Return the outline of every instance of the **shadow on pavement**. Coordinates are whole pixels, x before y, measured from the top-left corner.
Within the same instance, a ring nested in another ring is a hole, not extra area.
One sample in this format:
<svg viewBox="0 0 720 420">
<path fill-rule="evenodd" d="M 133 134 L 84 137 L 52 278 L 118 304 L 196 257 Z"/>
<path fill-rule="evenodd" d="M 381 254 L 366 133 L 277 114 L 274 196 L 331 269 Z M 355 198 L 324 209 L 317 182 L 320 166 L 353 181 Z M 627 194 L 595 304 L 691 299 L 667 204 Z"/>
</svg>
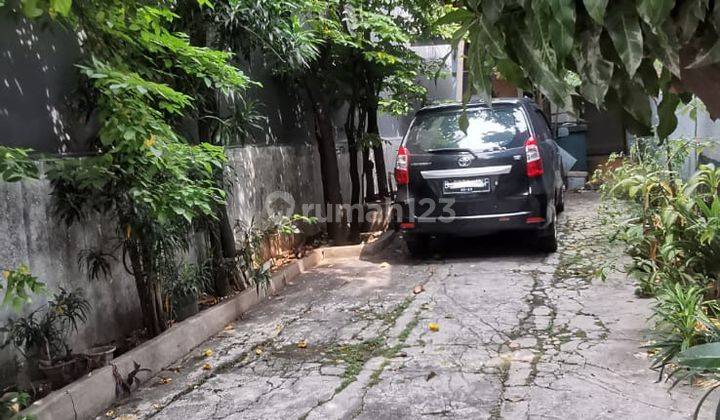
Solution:
<svg viewBox="0 0 720 420">
<path fill-rule="evenodd" d="M 438 237 L 431 240 L 428 254 L 421 258 L 410 256 L 403 242 L 402 235 L 398 234 L 393 241 L 381 252 L 375 255 L 361 255 L 362 260 L 373 262 L 387 261 L 391 262 L 411 264 L 430 262 L 441 260 L 472 259 L 480 259 L 502 257 L 520 257 L 543 258 L 548 255 L 538 250 L 534 236 L 526 232 L 504 232 L 495 234 L 469 238 L 463 237 Z"/>
</svg>

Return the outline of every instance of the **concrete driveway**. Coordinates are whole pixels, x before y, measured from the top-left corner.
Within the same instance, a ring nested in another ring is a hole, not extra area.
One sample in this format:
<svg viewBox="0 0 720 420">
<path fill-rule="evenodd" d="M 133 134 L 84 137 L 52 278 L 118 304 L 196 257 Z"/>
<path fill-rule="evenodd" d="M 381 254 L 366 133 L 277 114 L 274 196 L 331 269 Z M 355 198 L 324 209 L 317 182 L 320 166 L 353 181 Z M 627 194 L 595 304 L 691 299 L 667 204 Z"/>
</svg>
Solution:
<svg viewBox="0 0 720 420">
<path fill-rule="evenodd" d="M 563 215 L 561 252 L 550 256 L 534 252 L 522 236 L 510 235 L 439 243 L 432 260 L 416 261 L 405 255 L 399 240 L 373 260 L 333 260 L 301 276 L 281 294 L 245 316 L 136 392 L 130 400 L 102 415 L 168 419 L 292 419 L 362 418 L 366 419 L 439 417 L 462 418 L 539 418 L 688 419 L 703 391 L 681 386 L 668 393 L 668 384 L 658 383 L 642 345 L 651 301 L 635 298 L 631 281 L 616 273 L 605 282 L 588 280 L 588 274 L 605 261 L 619 255 L 604 244 L 596 226 L 596 194 L 570 194 L 567 212 Z"/>
</svg>

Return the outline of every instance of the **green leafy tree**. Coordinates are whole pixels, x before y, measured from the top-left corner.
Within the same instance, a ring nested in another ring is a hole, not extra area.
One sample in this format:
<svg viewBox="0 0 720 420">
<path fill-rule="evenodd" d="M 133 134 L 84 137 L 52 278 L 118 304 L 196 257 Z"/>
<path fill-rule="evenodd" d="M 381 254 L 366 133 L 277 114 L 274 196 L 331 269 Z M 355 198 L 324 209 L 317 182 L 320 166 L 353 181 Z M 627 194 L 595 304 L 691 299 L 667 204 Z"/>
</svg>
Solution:
<svg viewBox="0 0 720 420">
<path fill-rule="evenodd" d="M 91 102 L 98 108 L 100 129 L 92 146 L 97 155 L 81 159 L 60 159 L 51 163 L 47 176 L 52 184 L 56 211 L 68 224 L 77 223 L 93 212 L 113 213 L 117 219 L 125 266 L 134 276 L 147 332 L 153 336 L 168 327 L 162 296 L 163 268 L 188 242 L 188 235 L 197 219 L 215 217 L 215 209 L 225 203 L 225 194 L 217 181 L 226 161 L 223 148 L 206 143 L 190 144 L 176 128 L 195 103 L 188 86 L 200 84 L 226 95 L 243 90 L 250 82 L 245 75 L 230 64 L 231 53 L 191 45 L 188 35 L 170 30 L 178 16 L 172 9 L 176 4 L 160 1 L 89 0 L 65 2 L 23 1 L 23 12 L 30 17 L 38 17 L 46 12 L 52 17 L 60 18 L 83 35 L 83 64 L 79 66 L 89 88 Z M 196 0 L 201 6 L 210 7 L 208 0 Z M 29 2 L 41 11 L 33 10 Z"/>
<path fill-rule="evenodd" d="M 336 205 L 342 202 L 335 145 L 335 129 L 331 112 L 340 101 L 350 104 L 344 128 L 349 140 L 352 189 L 350 203 L 360 203 L 360 183 L 357 153 L 363 154 L 368 195 L 375 196 L 374 171 L 379 182 L 378 187 L 380 195 L 388 195 L 384 161 L 377 123 L 377 111 L 407 112 L 409 102 L 423 96 L 424 90 L 414 82 L 422 67 L 419 58 L 407 47 L 412 40 L 429 32 L 428 16 L 437 17 L 438 2 L 405 0 L 399 4 L 388 1 L 342 0 L 254 1 L 236 0 L 217 3 L 213 12 L 218 23 L 218 39 L 233 51 L 246 54 L 259 50 L 263 52 L 277 75 L 305 93 L 310 103 L 320 155 L 324 197 L 327 204 Z M 342 226 L 331 222 L 327 228 L 337 241 L 342 237 Z M 375 171 L 369 165 L 370 151 L 374 154 Z M 399 13 L 399 6 L 414 13 Z M 356 221 L 352 230 L 358 230 Z M 390 94 L 381 96 L 382 91 Z"/>
<path fill-rule="evenodd" d="M 32 295 L 44 294 L 46 291 L 45 283 L 39 282 L 31 273 L 29 269 L 26 265 L 22 265 L 15 269 L 2 270 L 2 281 L 5 283 L 0 282 L 0 292 L 4 292 L 4 296 L 0 304 L 0 308 L 8 306 L 12 308 L 15 312 L 20 312 L 24 306 L 32 302 Z"/>
<path fill-rule="evenodd" d="M 354 0 L 344 4 L 345 23 L 344 27 L 349 42 L 343 43 L 345 54 L 350 58 L 340 61 L 354 63 L 341 68 L 340 78 L 345 78 L 345 84 L 352 87 L 350 103 L 358 102 L 361 124 L 365 125 L 365 130 L 356 130 L 363 154 L 367 199 L 375 198 L 372 171 L 367 167 L 369 160 L 368 151 L 373 150 L 379 197 L 389 197 L 389 191 L 381 138 L 379 134 L 378 119 L 379 111 L 398 116 L 408 115 L 414 106 L 424 101 L 427 90 L 417 83 L 418 78 L 432 67 L 408 47 L 414 42 L 434 35 L 429 17 L 438 17 L 432 10 L 437 10 L 438 2 L 418 0 L 407 0 L 400 3 L 383 0 Z"/>
<path fill-rule="evenodd" d="M 712 87 L 720 86 L 720 37 L 720 8 L 717 3 L 707 0 L 636 0 L 620 1 L 594 0 L 467 0 L 438 20 L 437 25 L 455 28 L 453 39 L 457 41 L 465 37 L 469 42 L 467 55 L 472 91 L 487 99 L 491 93 L 490 75 L 494 72 L 521 87 L 534 86 L 557 105 L 569 108 L 581 98 L 597 106 L 622 110 L 629 127 L 640 134 L 649 132 L 651 109 L 648 97 L 663 97 L 657 108 L 661 119 L 656 132 L 663 139 L 673 131 L 677 123 L 674 113 L 680 101 L 687 103 L 692 96 L 681 92 L 692 92 L 703 100 L 714 118 L 720 115 L 720 100 Z M 568 73 L 575 73 L 581 81 L 578 87 L 566 82 Z"/>
<path fill-rule="evenodd" d="M 0 180 L 7 182 L 16 182 L 26 178 L 35 179 L 39 176 L 37 167 L 29 155 L 30 149 L 13 148 L 0 146 Z"/>
<path fill-rule="evenodd" d="M 331 50 L 332 45 L 327 35 L 335 31 L 337 21 L 330 18 L 336 11 L 324 0 L 223 0 L 215 3 L 212 11 L 206 11 L 209 21 L 213 22 L 215 46 L 228 49 L 250 60 L 254 53 L 261 52 L 267 65 L 288 87 L 304 93 L 308 100 L 320 159 L 320 171 L 322 176 L 324 201 L 330 209 L 337 209 L 343 203 L 335 144 L 335 131 L 332 118 L 334 88 L 325 76 L 334 65 Z M 330 237 L 337 242 L 343 240 L 343 222 L 329 213 L 327 227 Z"/>
</svg>

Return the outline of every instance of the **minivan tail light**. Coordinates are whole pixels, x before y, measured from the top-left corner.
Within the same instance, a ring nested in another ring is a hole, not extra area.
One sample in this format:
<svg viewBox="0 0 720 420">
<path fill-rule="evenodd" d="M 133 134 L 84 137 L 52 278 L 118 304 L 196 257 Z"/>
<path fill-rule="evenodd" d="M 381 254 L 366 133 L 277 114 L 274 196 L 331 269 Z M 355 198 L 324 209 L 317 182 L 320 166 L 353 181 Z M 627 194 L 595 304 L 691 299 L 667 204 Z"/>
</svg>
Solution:
<svg viewBox="0 0 720 420">
<path fill-rule="evenodd" d="M 401 146 L 398 150 L 395 171 L 395 176 L 397 185 L 405 185 L 409 184 L 409 154 L 406 148 Z"/>
<path fill-rule="evenodd" d="M 530 137 L 525 143 L 526 161 L 527 176 L 531 178 L 540 177 L 543 173 L 543 168 L 542 161 L 538 144 L 534 137 Z"/>
</svg>

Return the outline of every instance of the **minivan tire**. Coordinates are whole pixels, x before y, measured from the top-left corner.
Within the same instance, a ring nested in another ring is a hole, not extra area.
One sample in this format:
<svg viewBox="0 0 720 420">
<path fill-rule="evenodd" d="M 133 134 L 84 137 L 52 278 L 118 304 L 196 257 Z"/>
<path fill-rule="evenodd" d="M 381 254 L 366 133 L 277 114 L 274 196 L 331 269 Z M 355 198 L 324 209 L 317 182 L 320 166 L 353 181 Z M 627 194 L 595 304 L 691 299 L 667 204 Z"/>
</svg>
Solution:
<svg viewBox="0 0 720 420">
<path fill-rule="evenodd" d="M 556 216 L 552 223 L 546 228 L 539 232 L 537 239 L 537 244 L 540 251 L 547 253 L 553 253 L 558 250 L 557 233 L 557 220 Z"/>
<path fill-rule="evenodd" d="M 565 209 L 565 185 L 563 184 L 558 195 L 556 207 L 556 211 L 558 214 L 563 212 Z"/>
</svg>

